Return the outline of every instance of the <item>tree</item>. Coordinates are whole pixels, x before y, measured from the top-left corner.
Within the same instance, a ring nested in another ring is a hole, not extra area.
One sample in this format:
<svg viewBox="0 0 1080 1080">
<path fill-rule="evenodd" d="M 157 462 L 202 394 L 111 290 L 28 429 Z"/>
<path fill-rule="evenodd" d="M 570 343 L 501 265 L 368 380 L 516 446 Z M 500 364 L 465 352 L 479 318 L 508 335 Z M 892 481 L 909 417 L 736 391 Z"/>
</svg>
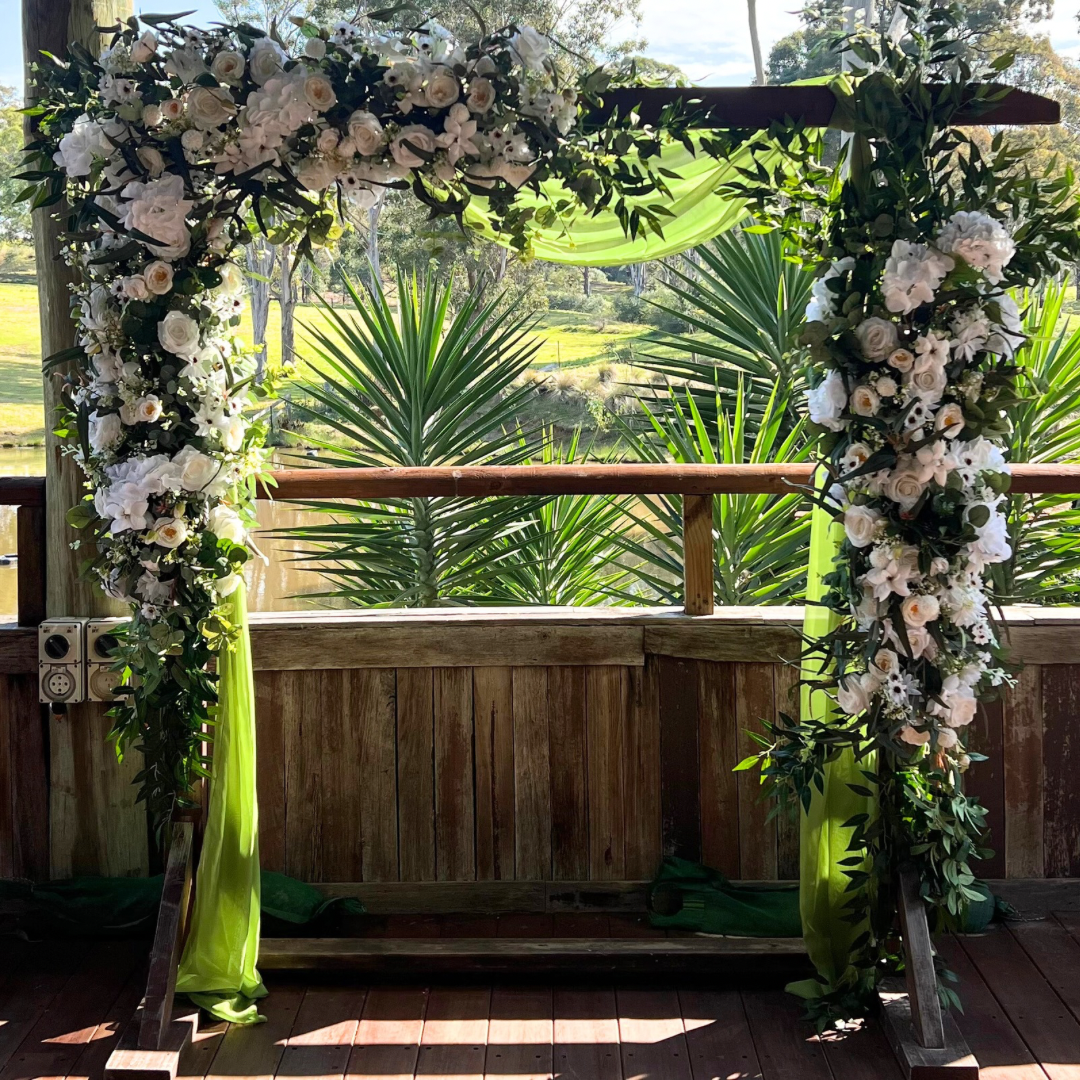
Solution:
<svg viewBox="0 0 1080 1080">
<path fill-rule="evenodd" d="M 756 0 L 747 0 L 748 16 L 751 44 L 755 70 L 755 84 L 764 86 L 767 80 L 762 58 L 762 53 L 758 29 Z"/>
<path fill-rule="evenodd" d="M 13 175 L 21 171 L 22 149 L 24 143 L 23 116 L 19 111 L 22 105 L 20 97 L 13 88 L 0 85 L 0 240 L 8 242 L 29 242 L 32 238 L 31 220 L 27 201 L 15 202 L 15 196 L 26 186 L 25 182 L 12 179 Z"/>
</svg>

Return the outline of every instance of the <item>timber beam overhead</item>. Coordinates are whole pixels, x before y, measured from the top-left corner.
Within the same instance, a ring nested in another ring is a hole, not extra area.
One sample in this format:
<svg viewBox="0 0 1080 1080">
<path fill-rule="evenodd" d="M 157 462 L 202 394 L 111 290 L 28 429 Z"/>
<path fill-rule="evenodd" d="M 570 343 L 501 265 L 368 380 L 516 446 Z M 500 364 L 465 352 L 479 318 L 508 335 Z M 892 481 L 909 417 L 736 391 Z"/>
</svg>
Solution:
<svg viewBox="0 0 1080 1080">
<path fill-rule="evenodd" d="M 644 123 L 655 123 L 666 106 L 682 100 L 688 110 L 700 110 L 702 118 L 695 126 L 702 128 L 763 130 L 775 123 L 802 122 L 809 127 L 831 127 L 837 99 L 828 86 L 774 86 L 707 88 L 622 88 L 611 90 L 605 95 L 603 107 L 594 111 L 593 118 L 601 123 L 617 110 L 621 115 L 635 110 Z M 1040 95 L 1003 86 L 991 86 L 991 96 L 1001 95 L 999 100 L 958 116 L 958 126 L 1018 126 L 1059 124 L 1061 119 L 1060 103 Z"/>
<path fill-rule="evenodd" d="M 424 497 L 474 497 L 538 495 L 648 495 L 785 494 L 811 485 L 814 464 L 716 465 L 626 464 L 503 466 L 370 467 L 349 469 L 301 468 L 274 471 L 274 485 L 259 484 L 258 498 L 281 500 L 374 499 Z M 1016 464 L 1012 470 L 1011 492 L 1069 494 L 1080 492 L 1080 465 Z"/>
</svg>

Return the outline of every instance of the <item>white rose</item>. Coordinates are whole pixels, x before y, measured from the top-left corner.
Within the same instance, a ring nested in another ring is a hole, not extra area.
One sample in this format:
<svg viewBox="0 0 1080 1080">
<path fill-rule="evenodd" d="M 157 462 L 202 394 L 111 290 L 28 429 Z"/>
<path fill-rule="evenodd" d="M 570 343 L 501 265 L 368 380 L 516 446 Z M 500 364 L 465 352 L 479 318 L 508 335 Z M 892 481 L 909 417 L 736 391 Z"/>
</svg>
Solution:
<svg viewBox="0 0 1080 1080">
<path fill-rule="evenodd" d="M 178 175 L 172 174 L 147 183 L 135 182 L 126 185 L 122 193 L 124 199 L 129 200 L 123 208 L 123 225 L 129 231 L 138 231 L 153 238 L 157 243 L 146 245 L 153 253 L 164 259 L 179 259 L 190 251 L 190 233 L 186 219 L 194 204 L 185 198 L 183 179 Z"/>
<path fill-rule="evenodd" d="M 836 370 L 830 370 L 820 385 L 806 392 L 809 415 L 811 421 L 834 431 L 842 430 L 844 423 L 839 418 L 847 403 L 848 396 L 842 376 Z"/>
<path fill-rule="evenodd" d="M 878 512 L 867 506 L 859 505 L 852 505 L 845 510 L 844 521 L 845 532 L 850 543 L 857 548 L 863 548 L 872 543 L 878 530 L 882 517 Z"/>
<path fill-rule="evenodd" d="M 271 78 L 282 70 L 286 57 L 279 45 L 267 36 L 256 41 L 249 55 L 249 71 L 252 79 L 257 85 L 262 86 Z"/>
<path fill-rule="evenodd" d="M 242 577 L 238 574 L 232 573 L 214 581 L 213 586 L 215 593 L 220 596 L 227 596 L 233 594 L 242 582 Z M 318 39 L 310 39 L 313 41 Z"/>
<path fill-rule="evenodd" d="M 924 494 L 925 486 L 914 472 L 903 469 L 896 469 L 888 476 L 883 486 L 883 492 L 886 497 L 899 504 L 904 511 L 910 511 Z"/>
<path fill-rule="evenodd" d="M 188 93 L 186 104 L 186 111 L 189 118 L 196 127 L 204 131 L 209 131 L 219 127 L 226 123 L 236 115 L 237 108 L 228 89 L 219 87 L 215 88 L 197 86 Z"/>
<path fill-rule="evenodd" d="M 218 289 L 226 295 L 235 296 L 240 295 L 244 290 L 245 277 L 243 272 L 234 262 L 226 262 L 217 267 L 218 272 L 222 278 L 222 282 Z"/>
<path fill-rule="evenodd" d="M 371 112 L 359 110 L 352 113 L 348 122 L 349 136 L 354 142 L 359 153 L 364 156 L 372 156 L 378 153 L 384 142 L 384 133 L 381 123 Z"/>
<path fill-rule="evenodd" d="M 234 544 L 241 544 L 245 543 L 246 533 L 242 521 L 235 511 L 223 504 L 219 504 L 209 511 L 207 529 L 221 539 L 226 540 Z"/>
<path fill-rule="evenodd" d="M 848 715 L 856 716 L 866 711 L 869 707 L 872 695 L 877 685 L 876 681 L 868 672 L 859 676 L 847 675 L 839 684 L 837 690 L 837 701 L 841 710 Z"/>
<path fill-rule="evenodd" d="M 956 731 L 949 727 L 939 728 L 936 734 L 937 745 L 942 749 L 952 749 L 957 745 L 959 740 Z"/>
<path fill-rule="evenodd" d="M 338 132 L 334 129 L 329 127 L 320 131 L 316 140 L 316 147 L 319 152 L 323 154 L 332 154 L 337 150 L 340 144 L 340 137 Z"/>
<path fill-rule="evenodd" d="M 459 99 L 460 93 L 460 84 L 458 79 L 452 72 L 445 68 L 439 68 L 428 80 L 426 88 L 426 98 L 429 105 L 435 108 L 447 108 Z"/>
<path fill-rule="evenodd" d="M 307 39 L 303 51 L 305 56 L 315 60 L 322 60 L 325 56 L 327 47 L 325 42 L 322 38 L 316 37 Z"/>
<path fill-rule="evenodd" d="M 151 31 L 146 31 L 141 36 L 132 46 L 130 55 L 133 62 L 140 64 L 146 63 L 156 54 L 159 42 L 155 34 Z"/>
<path fill-rule="evenodd" d="M 89 415 L 89 441 L 93 450 L 98 453 L 111 448 L 118 443 L 122 435 L 122 424 L 119 416 L 116 412 L 101 414 L 95 411 Z"/>
<path fill-rule="evenodd" d="M 322 191 L 335 181 L 337 173 L 334 167 L 326 158 L 306 158 L 300 164 L 296 173 L 297 179 L 306 190 L 313 191 Z"/>
<path fill-rule="evenodd" d="M 211 64 L 211 73 L 221 81 L 236 85 L 242 80 L 246 64 L 243 54 L 234 50 L 224 50 L 215 56 Z"/>
<path fill-rule="evenodd" d="M 181 311 L 170 311 L 158 325 L 158 339 L 163 348 L 179 356 L 191 357 L 199 350 L 199 327 L 196 321 Z"/>
<path fill-rule="evenodd" d="M 187 84 L 193 83 L 200 76 L 208 72 L 205 62 L 201 54 L 191 44 L 173 51 L 166 60 L 165 67 L 166 72 L 179 78 L 182 83 Z"/>
<path fill-rule="evenodd" d="M 144 269 L 143 275 L 148 291 L 155 295 L 164 295 L 171 291 L 173 283 L 173 270 L 170 264 L 160 260 L 149 263 Z"/>
<path fill-rule="evenodd" d="M 947 380 L 944 368 L 937 365 L 920 370 L 915 370 L 909 373 L 905 378 L 906 383 L 923 402 L 929 406 L 933 406 L 939 402 L 947 386 Z"/>
<path fill-rule="evenodd" d="M 850 410 L 857 415 L 869 417 L 876 415 L 879 410 L 880 402 L 878 395 L 873 389 L 864 385 L 855 388 L 850 399 Z"/>
<path fill-rule="evenodd" d="M 247 425 L 241 416 L 227 416 L 216 421 L 214 426 L 220 435 L 223 447 L 227 452 L 236 453 L 241 449 Z"/>
<path fill-rule="evenodd" d="M 84 113 L 76 119 L 72 131 L 64 135 L 53 158 L 54 162 L 66 172 L 68 176 L 85 176 L 90 173 L 95 159 L 103 159 L 110 156 L 113 148 L 106 137 L 101 125 Z"/>
<path fill-rule="evenodd" d="M 163 120 L 163 114 L 161 109 L 158 105 L 152 104 L 144 107 L 142 113 L 141 117 L 143 125 L 148 128 L 155 127 L 161 124 Z"/>
<path fill-rule="evenodd" d="M 469 93 L 465 103 L 472 112 L 480 114 L 486 113 L 494 103 L 495 93 L 493 85 L 488 79 L 479 77 L 472 80 L 469 87 Z"/>
<path fill-rule="evenodd" d="M 907 626 L 922 627 L 938 618 L 940 613 L 940 603 L 934 595 L 921 595 L 913 594 L 905 598 L 901 604 L 901 613 Z"/>
<path fill-rule="evenodd" d="M 165 167 L 165 161 L 163 156 L 157 148 L 149 146 L 141 146 L 136 151 L 137 158 L 153 179 L 161 176 Z"/>
<path fill-rule="evenodd" d="M 324 112 L 336 104 L 337 98 L 330 82 L 324 75 L 318 73 L 307 76 L 304 83 L 304 96 L 310 106 L 320 112 Z"/>
<path fill-rule="evenodd" d="M 527 71 L 540 72 L 544 70 L 544 63 L 548 56 L 550 45 L 548 38 L 532 27 L 524 26 L 510 40 L 510 48 L 517 56 L 521 64 Z"/>
<path fill-rule="evenodd" d="M 151 394 L 141 397 L 137 402 L 135 408 L 135 415 L 138 422 L 149 423 L 155 422 L 161 417 L 163 410 L 162 401 L 155 395 Z"/>
<path fill-rule="evenodd" d="M 149 292 L 146 282 L 142 276 L 137 275 L 122 279 L 121 286 L 122 291 L 125 298 L 135 300 L 145 300 L 149 296 Z"/>
<path fill-rule="evenodd" d="M 152 542 L 169 549 L 175 549 L 187 539 L 188 533 L 188 528 L 186 523 L 183 519 L 172 517 L 158 519 L 154 524 L 152 531 Z"/>
<path fill-rule="evenodd" d="M 200 492 L 211 495 L 216 495 L 220 493 L 217 489 L 225 471 L 221 462 L 214 458 L 203 453 L 190 444 L 181 449 L 173 459 L 172 463 L 176 470 L 179 486 L 184 490 L 191 492 Z"/>
<path fill-rule="evenodd" d="M 420 125 L 410 125 L 401 129 L 390 143 L 390 152 L 396 163 L 407 168 L 419 168 L 425 164 L 425 159 L 419 156 L 411 147 L 430 155 L 434 153 L 437 148 L 434 135 L 429 129 Z"/>
<path fill-rule="evenodd" d="M 882 361 L 898 347 L 898 333 L 895 324 L 881 318 L 871 317 L 861 322 L 854 331 L 859 342 L 863 356 L 872 361 Z"/>
</svg>

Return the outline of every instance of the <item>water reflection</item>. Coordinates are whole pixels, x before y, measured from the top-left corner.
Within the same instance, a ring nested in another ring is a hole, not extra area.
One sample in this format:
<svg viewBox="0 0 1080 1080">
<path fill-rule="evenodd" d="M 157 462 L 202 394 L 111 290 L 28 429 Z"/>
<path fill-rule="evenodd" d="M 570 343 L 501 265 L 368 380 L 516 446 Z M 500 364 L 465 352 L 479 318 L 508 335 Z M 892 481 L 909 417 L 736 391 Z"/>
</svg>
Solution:
<svg viewBox="0 0 1080 1080">
<path fill-rule="evenodd" d="M 268 565 L 256 558 L 251 561 L 248 575 L 250 608 L 257 611 L 297 610 L 315 604 L 326 607 L 325 602 L 302 599 L 304 595 L 321 591 L 324 586 L 318 572 L 298 567 L 293 560 L 301 544 L 271 539 L 266 535 L 288 527 L 323 519 L 321 515 L 291 509 L 281 504 L 261 502 L 257 505 L 260 533 L 257 538 L 258 547 L 269 559 Z M 17 549 L 16 507 L 0 506 L 0 621 L 13 621 L 17 607 L 16 567 L 14 557 Z M 44 449 L 0 448 L 0 476 L 43 475 L 45 467 Z M 3 565 L 10 556 L 11 564 Z M 282 464 L 296 464 L 285 460 Z"/>
</svg>

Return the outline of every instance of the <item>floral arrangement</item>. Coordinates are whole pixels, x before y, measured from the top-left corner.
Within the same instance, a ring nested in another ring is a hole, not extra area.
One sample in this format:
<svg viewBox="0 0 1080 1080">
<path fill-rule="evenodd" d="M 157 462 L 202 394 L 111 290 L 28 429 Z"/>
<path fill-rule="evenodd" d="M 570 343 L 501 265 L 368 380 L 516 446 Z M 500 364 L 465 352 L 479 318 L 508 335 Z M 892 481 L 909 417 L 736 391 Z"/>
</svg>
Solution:
<svg viewBox="0 0 1080 1080">
<path fill-rule="evenodd" d="M 487 197 L 494 221 L 518 248 L 527 248 L 527 223 L 554 220 L 560 208 L 516 209 L 516 191 L 555 176 L 585 206 L 615 208 L 629 234 L 659 226 L 662 210 L 627 209 L 625 196 L 667 190 L 648 165 L 662 132 L 678 137 L 690 120 L 672 108 L 658 128 L 610 117 L 600 129 L 587 114 L 613 76 L 595 71 L 573 86 L 561 81 L 546 38 L 532 28 L 512 26 L 463 45 L 432 20 L 402 31 L 340 21 L 330 32 L 299 19 L 303 55 L 291 58 L 277 39 L 243 23 L 202 31 L 158 15 L 119 24 L 99 58 L 75 44 L 64 61 L 47 55 L 36 68 L 35 139 L 27 146 L 26 197 L 34 208 L 67 202 L 63 256 L 78 271 L 72 304 L 79 342 L 45 362 L 68 372 L 69 408 L 61 429 L 87 477 L 87 496 L 68 516 L 72 524 L 93 531 L 89 568 L 109 594 L 131 604 L 134 614 L 117 662 L 132 676 L 125 699 L 112 711 L 118 750 L 137 745 L 145 757 L 140 792 L 160 821 L 205 768 L 199 751 L 218 693 L 208 662 L 233 634 L 223 602 L 237 587 L 253 546 L 249 537 L 255 481 L 266 472 L 257 402 L 273 388 L 256 384 L 253 353 L 236 334 L 244 285 L 237 254 L 257 228 L 274 243 L 294 240 L 301 256 L 337 237 L 346 203 L 369 207 L 388 189 L 409 189 L 435 213 L 459 216 L 475 194 Z"/>
<path fill-rule="evenodd" d="M 914 867 L 938 919 L 958 919 L 969 901 L 981 899 L 972 862 L 983 855 L 985 810 L 964 791 L 964 773 L 981 757 L 968 749 L 967 735 L 980 701 L 991 699 L 1010 678 L 1005 644 L 993 617 L 993 568 L 1012 557 L 1003 509 L 1010 471 L 1002 449 L 1011 409 L 1022 397 L 1016 353 L 1025 344 L 1014 290 L 1034 286 L 1080 252 L 1077 203 L 1071 174 L 1031 177 L 1022 165 L 1025 150 L 997 135 L 987 144 L 950 124 L 959 110 L 977 111 L 994 101 L 992 86 L 1008 57 L 974 70 L 958 57 L 959 9 L 905 5 L 913 30 L 902 48 L 887 37 L 845 39 L 861 60 L 854 88 L 837 106 L 849 132 L 842 186 L 807 142 L 798 175 L 738 185 L 732 191 L 752 199 L 764 224 L 789 230 L 818 269 L 803 338 L 810 360 L 807 409 L 821 436 L 821 483 L 813 497 L 844 529 L 823 603 L 835 613 L 836 629 L 821 640 L 807 641 L 803 668 L 812 687 L 830 694 L 837 716 L 775 724 L 756 762 L 778 795 L 806 806 L 829 768 L 849 749 L 857 766 L 851 789 L 877 806 L 848 820 L 850 856 L 840 865 L 848 880 L 845 919 L 852 925 L 848 968 L 823 977 L 810 1000 L 818 1022 L 863 1015 L 874 1005 L 877 980 L 897 965 L 896 888 L 899 868 Z M 958 1001 L 939 962 L 939 992 L 946 1003 Z"/>
</svg>

